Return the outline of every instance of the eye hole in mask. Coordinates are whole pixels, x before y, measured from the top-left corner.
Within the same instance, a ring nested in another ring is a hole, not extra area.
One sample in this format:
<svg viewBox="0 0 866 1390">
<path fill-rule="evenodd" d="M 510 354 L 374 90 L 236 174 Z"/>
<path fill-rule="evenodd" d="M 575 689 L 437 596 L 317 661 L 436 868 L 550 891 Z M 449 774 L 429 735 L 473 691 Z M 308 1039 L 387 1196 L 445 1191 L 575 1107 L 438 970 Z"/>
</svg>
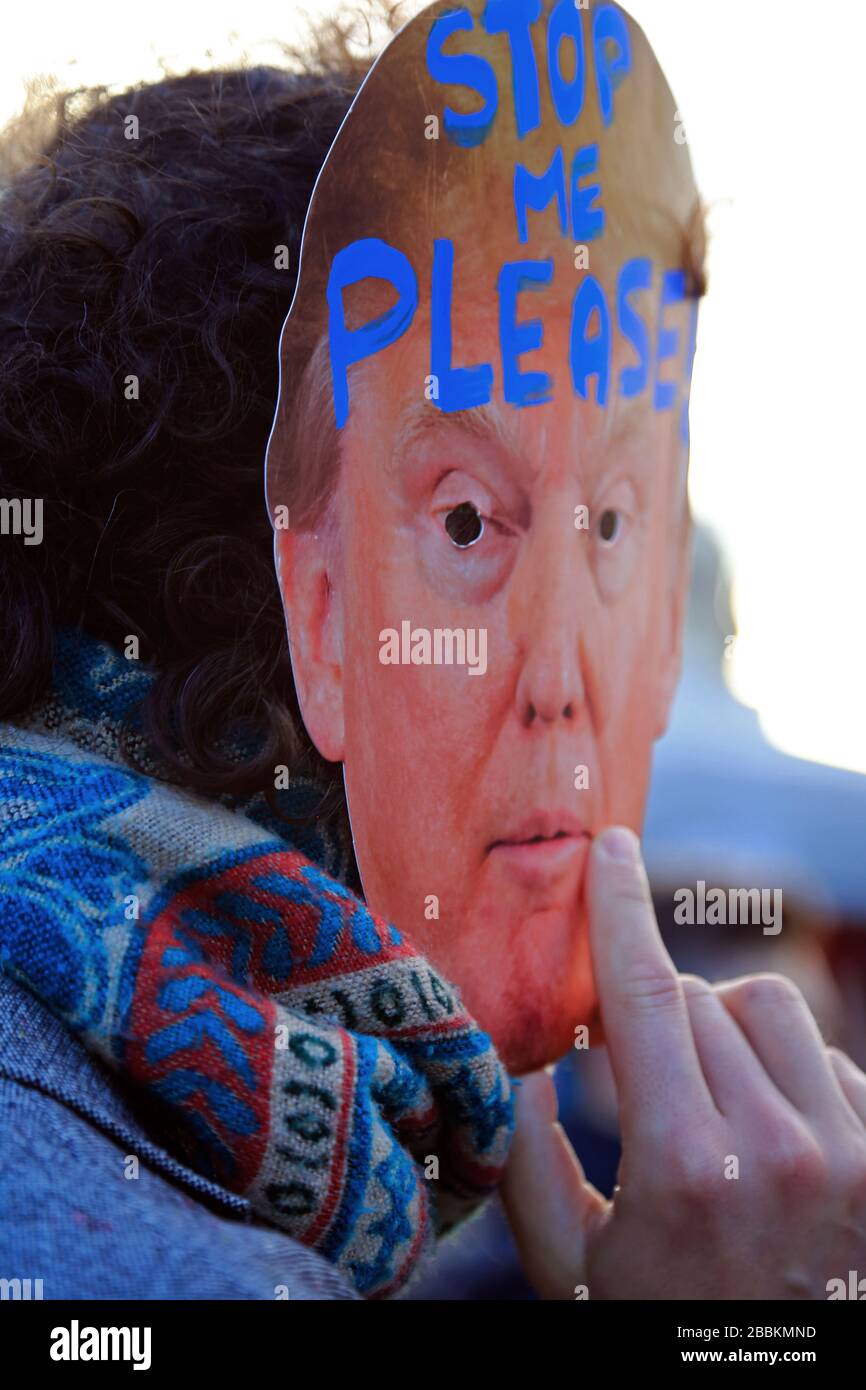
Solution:
<svg viewBox="0 0 866 1390">
<path fill-rule="evenodd" d="M 445 527 L 454 544 L 461 548 L 467 548 L 477 543 L 484 531 L 484 526 L 482 518 L 474 506 L 469 502 L 465 502 L 449 511 L 445 519 Z"/>
</svg>

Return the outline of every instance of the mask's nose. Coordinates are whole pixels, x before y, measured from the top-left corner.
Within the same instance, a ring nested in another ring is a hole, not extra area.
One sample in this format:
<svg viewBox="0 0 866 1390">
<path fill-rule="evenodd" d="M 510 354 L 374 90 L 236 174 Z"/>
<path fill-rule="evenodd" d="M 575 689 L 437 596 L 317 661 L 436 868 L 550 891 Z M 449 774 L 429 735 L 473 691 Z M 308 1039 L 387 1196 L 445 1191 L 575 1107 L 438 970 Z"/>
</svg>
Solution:
<svg viewBox="0 0 866 1390">
<path fill-rule="evenodd" d="M 515 692 L 518 717 L 524 726 L 571 724 L 578 719 L 586 698 L 581 655 L 581 625 L 580 613 L 585 580 L 581 573 L 586 563 L 582 548 L 585 538 L 561 524 L 561 518 L 557 517 L 555 527 L 547 527 L 547 536 L 539 536 L 526 558 L 526 569 L 520 579 L 526 586 L 526 598 L 521 607 L 525 657 Z"/>
</svg>

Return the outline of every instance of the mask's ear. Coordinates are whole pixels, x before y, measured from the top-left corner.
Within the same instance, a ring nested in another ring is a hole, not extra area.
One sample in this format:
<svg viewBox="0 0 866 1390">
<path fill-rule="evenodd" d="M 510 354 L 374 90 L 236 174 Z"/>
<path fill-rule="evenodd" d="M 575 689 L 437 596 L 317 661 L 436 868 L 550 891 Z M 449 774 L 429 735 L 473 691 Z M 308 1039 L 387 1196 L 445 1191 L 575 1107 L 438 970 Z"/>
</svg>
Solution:
<svg viewBox="0 0 866 1390">
<path fill-rule="evenodd" d="M 344 747 L 342 607 L 332 568 L 333 542 L 326 527 L 317 532 L 281 530 L 275 531 L 275 561 L 286 620 L 295 686 L 304 723 L 314 745 L 327 761 L 342 762 Z"/>
<path fill-rule="evenodd" d="M 688 603 L 692 542 L 692 525 L 687 503 L 684 503 L 685 514 L 679 524 L 679 535 L 674 559 L 675 571 L 671 578 L 671 588 L 666 611 L 666 627 L 663 644 L 662 666 L 659 674 L 657 723 L 655 737 L 660 739 L 667 730 L 681 671 L 685 621 Z"/>
</svg>

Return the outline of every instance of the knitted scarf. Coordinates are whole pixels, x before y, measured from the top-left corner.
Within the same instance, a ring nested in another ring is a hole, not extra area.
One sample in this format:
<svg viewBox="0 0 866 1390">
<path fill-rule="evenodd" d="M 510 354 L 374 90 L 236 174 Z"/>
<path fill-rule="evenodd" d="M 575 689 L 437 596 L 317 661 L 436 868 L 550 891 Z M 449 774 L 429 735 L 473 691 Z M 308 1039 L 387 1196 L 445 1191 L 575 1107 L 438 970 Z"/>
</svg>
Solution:
<svg viewBox="0 0 866 1390">
<path fill-rule="evenodd" d="M 254 1212 L 333 1261 L 364 1296 L 387 1296 L 401 1289 L 426 1248 L 489 1195 L 501 1176 L 512 1126 L 512 1087 L 486 1035 L 471 1021 L 456 992 L 397 931 L 371 914 L 345 883 L 350 854 L 319 825 L 287 839 L 286 825 L 260 798 L 208 800 L 160 780 L 143 752 L 125 760 L 120 738 L 138 738 L 138 710 L 152 675 L 103 644 L 66 631 L 58 636 L 54 689 L 24 723 L 0 724 L 0 965 L 50 1008 L 143 1099 L 154 1137 L 192 1168 L 246 1198 Z M 298 816 L 316 806 L 322 789 L 299 778 L 276 795 L 280 811 Z"/>
</svg>

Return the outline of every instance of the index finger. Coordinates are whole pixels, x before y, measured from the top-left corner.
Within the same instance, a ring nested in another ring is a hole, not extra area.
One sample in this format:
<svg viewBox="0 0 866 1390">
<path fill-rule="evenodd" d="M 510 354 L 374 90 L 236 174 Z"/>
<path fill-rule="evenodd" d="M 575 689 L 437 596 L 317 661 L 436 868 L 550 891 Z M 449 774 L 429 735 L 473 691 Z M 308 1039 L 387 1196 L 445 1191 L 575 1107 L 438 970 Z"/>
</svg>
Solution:
<svg viewBox="0 0 866 1390">
<path fill-rule="evenodd" d="M 621 1130 L 635 1137 L 657 1138 L 678 1121 L 693 1123 L 696 1114 L 716 1108 L 700 1064 L 681 981 L 659 933 L 637 835 L 625 827 L 612 827 L 595 838 L 590 858 L 588 884 L 588 915 L 593 968 L 606 1040 L 619 1096 Z"/>
</svg>

